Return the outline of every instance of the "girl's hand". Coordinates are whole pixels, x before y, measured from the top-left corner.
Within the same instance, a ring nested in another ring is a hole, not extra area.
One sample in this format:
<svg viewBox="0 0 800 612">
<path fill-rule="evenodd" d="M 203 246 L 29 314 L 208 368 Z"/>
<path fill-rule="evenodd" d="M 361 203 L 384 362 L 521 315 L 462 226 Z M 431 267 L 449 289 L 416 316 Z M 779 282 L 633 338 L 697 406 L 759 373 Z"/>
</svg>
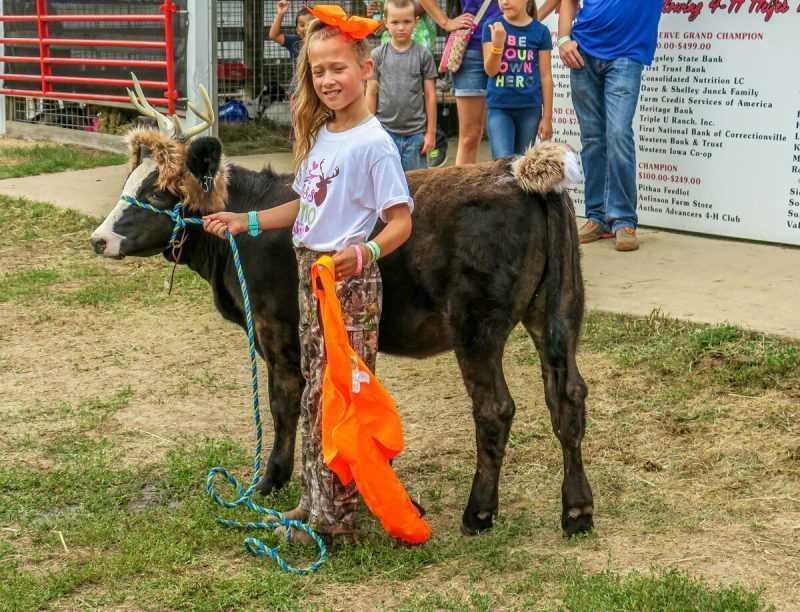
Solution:
<svg viewBox="0 0 800 612">
<path fill-rule="evenodd" d="M 282 15 L 286 13 L 288 11 L 289 7 L 289 0 L 278 0 L 277 5 L 277 13 Z"/>
<path fill-rule="evenodd" d="M 502 23 L 501 22 L 497 22 L 489 26 L 491 34 L 492 45 L 496 49 L 503 49 L 505 44 L 506 38 L 506 32 Z"/>
<path fill-rule="evenodd" d="M 205 231 L 225 240 L 225 234 L 226 230 L 233 236 L 248 230 L 248 215 L 244 213 L 221 212 L 208 215 L 203 217 L 203 227 Z"/>
<path fill-rule="evenodd" d="M 342 280 L 355 274 L 357 265 L 357 256 L 355 250 L 357 248 L 361 249 L 361 245 L 347 247 L 333 255 L 333 261 L 335 268 L 335 276 L 336 280 Z M 368 261 L 368 257 L 364 254 L 362 248 L 362 258 L 364 262 Z"/>
<path fill-rule="evenodd" d="M 552 119 L 542 118 L 539 125 L 538 130 L 538 136 L 541 141 L 547 141 L 551 139 L 553 134 Z"/>
<path fill-rule="evenodd" d="M 468 29 L 472 28 L 474 17 L 471 13 L 465 13 L 453 19 L 448 19 L 443 27 L 447 32 L 451 32 L 462 29 Z"/>
</svg>

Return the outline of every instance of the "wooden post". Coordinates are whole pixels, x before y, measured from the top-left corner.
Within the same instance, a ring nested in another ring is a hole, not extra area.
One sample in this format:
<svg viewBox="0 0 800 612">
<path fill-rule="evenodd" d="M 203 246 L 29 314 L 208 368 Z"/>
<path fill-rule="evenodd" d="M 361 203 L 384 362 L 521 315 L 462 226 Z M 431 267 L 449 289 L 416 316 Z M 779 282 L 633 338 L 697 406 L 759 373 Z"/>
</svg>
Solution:
<svg viewBox="0 0 800 612">
<path fill-rule="evenodd" d="M 248 68 L 245 90 L 245 94 L 249 100 L 254 100 L 260 93 L 263 87 L 263 76 L 265 33 L 265 21 L 264 0 L 244 0 L 244 10 L 243 14 L 244 26 L 244 61 Z"/>
</svg>

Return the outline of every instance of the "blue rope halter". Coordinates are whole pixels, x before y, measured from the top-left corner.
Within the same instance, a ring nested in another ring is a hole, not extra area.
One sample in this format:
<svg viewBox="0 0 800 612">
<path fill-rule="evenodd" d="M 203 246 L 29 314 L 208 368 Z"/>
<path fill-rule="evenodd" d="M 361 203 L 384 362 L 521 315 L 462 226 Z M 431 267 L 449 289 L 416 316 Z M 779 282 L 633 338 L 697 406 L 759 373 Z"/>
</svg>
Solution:
<svg viewBox="0 0 800 612">
<path fill-rule="evenodd" d="M 279 525 L 286 527 L 287 541 L 291 540 L 292 527 L 305 531 L 318 545 L 319 555 L 316 561 L 304 568 L 290 566 L 279 556 L 277 547 L 271 548 L 255 537 L 249 537 L 244 540 L 244 545 L 247 551 L 257 557 L 270 556 L 283 571 L 300 575 L 306 575 L 319 569 L 327 559 L 327 549 L 323 539 L 306 524 L 300 521 L 287 519 L 279 511 L 261 506 L 253 501 L 251 497 L 260 479 L 263 430 L 260 417 L 257 365 L 252 311 L 246 282 L 236 242 L 233 236 L 226 230 L 226 235 L 233 257 L 243 300 L 248 338 L 252 379 L 252 400 L 256 430 L 256 440 L 255 457 L 252 482 L 246 490 L 223 466 L 214 467 L 209 471 L 206 482 L 207 493 L 217 504 L 226 508 L 235 508 L 242 505 L 255 512 L 269 516 L 270 520 L 244 523 L 235 520 L 218 518 L 217 522 L 227 527 L 236 527 L 250 530 L 273 529 Z M 202 225 L 203 221 L 198 217 L 183 217 L 184 204 L 180 201 L 172 210 L 155 208 L 148 203 L 139 201 L 126 194 L 121 198 L 131 205 L 170 217 L 175 223 L 170 240 L 169 245 L 175 244 L 178 233 L 189 225 Z M 218 473 L 222 475 L 237 492 L 238 498 L 231 502 L 225 501 L 215 492 L 214 481 Z"/>
</svg>

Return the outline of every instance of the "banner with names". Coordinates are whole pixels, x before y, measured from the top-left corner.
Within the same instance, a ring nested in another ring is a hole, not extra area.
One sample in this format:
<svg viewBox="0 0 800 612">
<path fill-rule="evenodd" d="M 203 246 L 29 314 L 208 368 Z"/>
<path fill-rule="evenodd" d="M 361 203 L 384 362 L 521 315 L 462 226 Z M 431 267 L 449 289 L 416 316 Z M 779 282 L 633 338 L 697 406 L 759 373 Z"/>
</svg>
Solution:
<svg viewBox="0 0 800 612">
<path fill-rule="evenodd" d="M 644 225 L 800 246 L 800 70 L 796 64 L 800 53 L 800 0 L 741 0 L 679 1 L 666 0 L 661 21 L 656 59 L 644 72 L 635 129 L 637 148 L 638 204 L 639 223 Z M 553 50 L 555 138 L 580 150 L 580 127 L 571 102 L 569 70 Z M 583 187 L 572 191 L 578 213 L 583 214 Z M 558 15 L 552 15 L 546 22 L 556 36 Z"/>
</svg>

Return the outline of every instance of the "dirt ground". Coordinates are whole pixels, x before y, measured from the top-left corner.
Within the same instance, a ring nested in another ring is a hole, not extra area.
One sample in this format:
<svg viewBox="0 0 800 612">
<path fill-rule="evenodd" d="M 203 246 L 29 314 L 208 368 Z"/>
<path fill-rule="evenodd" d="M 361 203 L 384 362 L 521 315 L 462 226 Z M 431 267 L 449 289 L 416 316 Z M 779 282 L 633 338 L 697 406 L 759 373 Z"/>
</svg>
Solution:
<svg viewBox="0 0 800 612">
<path fill-rule="evenodd" d="M 584 458 L 596 499 L 596 537 L 566 547 L 557 527 L 560 501 L 561 455 L 546 415 L 537 363 L 528 338 L 517 329 L 506 350 L 505 371 L 518 408 L 501 484 L 501 509 L 526 508 L 552 528 L 541 541 L 520 542 L 520 547 L 537 555 L 573 555 L 591 570 L 642 570 L 677 567 L 717 584 L 739 582 L 754 590 L 763 587 L 765 599 L 784 611 L 800 608 L 800 439 L 797 434 L 798 396 L 772 390 L 752 396 L 700 392 L 679 404 L 671 400 L 670 388 L 644 368 L 625 369 L 605 352 L 581 351 L 580 366 L 590 388 L 588 432 L 584 444 Z M 63 308 L 53 304 L 0 303 L 0 394 L 4 419 L 5 459 L 46 467 L 48 459 L 26 449 L 25 439 L 54 437 L 70 421 L 54 417 L 60 406 L 77 406 L 91 398 L 106 398 L 129 389 L 130 401 L 102 426 L 118 443 L 118 460 L 131 464 L 158 462 L 171 447 L 206 437 L 231 436 L 250 449 L 253 437 L 245 334 L 216 315 L 207 293 L 194 289 L 183 295 L 179 285 L 173 298 L 150 307 L 131 304 L 110 308 Z M 433 531 L 457 532 L 474 465 L 474 432 L 470 406 L 452 354 L 421 361 L 380 356 L 378 374 L 399 404 L 406 433 L 406 451 L 396 464 L 405 482 L 429 509 Z M 443 579 L 436 567 L 416 581 L 393 583 L 390 594 L 380 579 L 348 586 L 340 601 L 355 609 L 369 609 L 378 600 L 387 606 Z M 469 576 L 446 576 L 449 588 L 468 587 Z M 122 273 L 130 273 L 133 263 L 101 262 Z M 144 266 L 162 266 L 166 277 L 166 264 L 154 260 Z M 271 440 L 268 418 L 266 439 Z"/>
</svg>

